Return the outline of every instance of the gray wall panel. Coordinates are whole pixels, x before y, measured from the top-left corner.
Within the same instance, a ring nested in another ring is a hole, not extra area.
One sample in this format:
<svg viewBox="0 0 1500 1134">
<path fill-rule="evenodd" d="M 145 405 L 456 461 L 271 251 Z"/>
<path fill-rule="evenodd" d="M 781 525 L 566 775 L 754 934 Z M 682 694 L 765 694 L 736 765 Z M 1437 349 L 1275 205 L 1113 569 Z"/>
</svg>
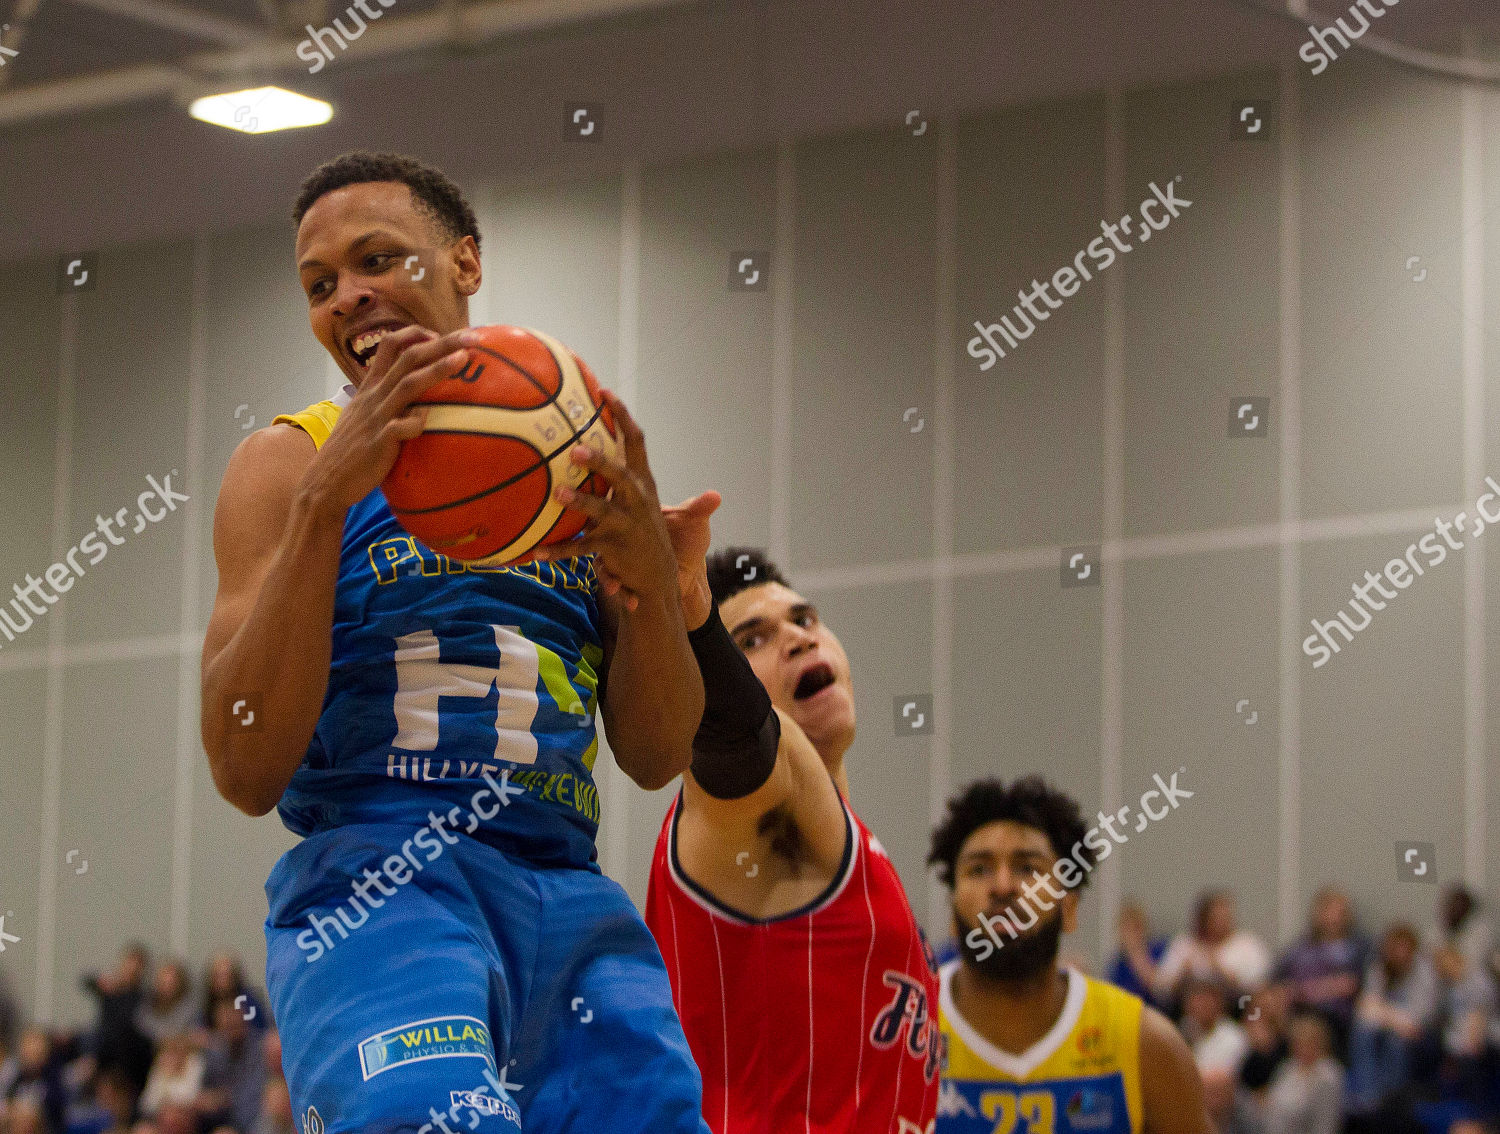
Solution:
<svg viewBox="0 0 1500 1134">
<path fill-rule="evenodd" d="M 489 292 L 489 319 L 494 323 L 536 327 L 560 339 L 590 366 L 603 385 L 619 390 L 618 353 L 620 182 L 616 176 L 505 194 L 492 200 L 497 226 L 484 233 L 483 257 Z"/>
<path fill-rule="evenodd" d="M 1130 536 L 1256 524 L 1276 519 L 1278 505 L 1279 369 L 1278 147 L 1274 138 L 1265 142 L 1234 140 L 1229 127 L 1233 102 L 1260 98 L 1275 90 L 1274 76 L 1252 75 L 1129 96 L 1125 108 L 1123 206 L 1139 229 L 1142 202 L 1152 198 L 1151 184 L 1193 204 L 1147 242 L 1131 241 L 1133 249 L 1108 270 L 1123 272 L 1126 377 L 1124 397 L 1125 535 Z M 1229 438 L 1230 400 L 1246 396 L 1271 396 L 1272 421 L 1268 437 Z M 1151 210 L 1159 222 L 1167 218 L 1160 206 Z"/>
<path fill-rule="evenodd" d="M 1300 884 L 1306 894 L 1325 880 L 1341 880 L 1364 911 L 1407 918 L 1425 931 L 1436 909 L 1434 887 L 1399 879 L 1395 843 L 1406 840 L 1435 842 L 1439 881 L 1461 876 L 1463 791 L 1462 638 L 1464 551 L 1458 551 L 1410 582 L 1347 644 L 1339 637 L 1340 652 L 1314 671 L 1312 659 L 1300 658 L 1303 703 Z M 1309 548 L 1304 556 L 1304 627 L 1311 633 L 1310 620 L 1328 621 L 1342 608 L 1358 625 L 1360 620 L 1348 606 L 1351 585 L 1403 553 L 1416 534 L 1361 538 Z"/>
<path fill-rule="evenodd" d="M 771 292 L 730 289 L 731 258 L 740 251 L 770 251 L 775 240 L 775 153 L 756 152 L 650 170 L 644 175 L 639 354 L 638 418 L 648 430 L 647 445 L 662 501 L 672 504 L 711 487 L 725 498 L 711 521 L 717 545 L 732 542 L 765 545 L 769 540 L 772 360 Z"/>
<path fill-rule="evenodd" d="M 932 405 L 934 160 L 931 138 L 893 131 L 823 141 L 797 147 L 795 306 L 792 337 L 791 559 L 804 568 L 910 559 L 929 552 L 931 544 L 931 431 L 912 434 L 904 413 Z"/>
<path fill-rule="evenodd" d="M 0 826 L 0 913 L 5 915 L 5 932 L 22 940 L 8 943 L 0 962 L 0 979 L 19 1000 L 24 1012 L 32 1012 L 35 1000 L 40 898 L 39 891 L 44 835 L 44 783 L 45 671 L 0 672 L 0 720 L 5 724 L 5 737 L 0 746 L 4 822 Z M 76 871 L 81 864 L 77 858 L 64 868 L 63 849 L 56 864 L 57 871 Z"/>
<path fill-rule="evenodd" d="M 1019 331 L 1025 327 L 1013 312 L 1017 292 L 1067 266 L 1096 234 L 1104 212 L 1104 103 L 1100 97 L 1084 101 L 1029 108 L 960 124 L 957 133 L 957 167 L 954 476 L 959 495 L 955 519 L 955 551 L 962 553 L 1060 543 L 1094 542 L 1100 522 L 1100 487 L 1104 282 L 1098 274 L 988 370 L 967 350 L 979 323 L 989 326 L 1007 315 Z"/>
<path fill-rule="evenodd" d="M 0 496 L 0 521 L 7 536 L 0 548 L 0 601 L 8 604 L 13 597 L 12 583 L 25 584 L 25 574 L 39 575 L 52 561 L 51 547 L 59 359 L 65 300 L 53 290 L 54 260 L 26 261 L 0 274 L 0 401 L 7 409 L 0 417 L 0 480 L 7 488 Z M 41 643 L 36 623 L 14 643 L 0 641 L 4 649 L 37 648 Z"/>
<path fill-rule="evenodd" d="M 1278 856 L 1278 745 L 1277 678 L 1278 554 L 1275 548 L 1136 561 L 1128 564 L 1125 583 L 1124 690 L 1124 746 L 1120 800 L 1132 807 L 1126 817 L 1128 842 L 1118 847 L 1123 895 L 1140 901 L 1158 933 L 1176 932 L 1186 928 L 1192 897 L 1201 889 L 1220 885 L 1235 890 L 1242 922 L 1273 942 L 1276 934 Z M 1169 784 L 1175 771 L 1180 787 L 1194 793 L 1167 816 L 1140 829 L 1142 795 L 1154 788 L 1156 775 Z"/>
<path fill-rule="evenodd" d="M 180 617 L 182 506 L 151 523 L 139 511 L 138 496 L 151 488 L 148 475 L 160 482 L 175 468 L 172 487 L 181 494 L 185 482 L 189 340 L 191 309 L 191 245 L 172 246 L 132 248 L 100 254 L 97 289 L 79 294 L 76 400 L 71 430 L 72 481 L 67 540 L 76 544 L 101 516 L 111 518 L 126 510 L 125 525 L 116 535 L 124 542 L 74 584 L 68 614 L 69 642 L 95 642 L 177 632 Z M 143 505 L 156 515 L 164 506 L 153 495 Z"/>
<path fill-rule="evenodd" d="M 172 851 L 172 795 L 175 777 L 174 730 L 177 660 L 172 658 L 76 666 L 66 672 L 63 692 L 60 854 L 76 847 L 91 866 L 85 876 L 59 871 L 56 952 L 58 1018 L 80 1024 L 93 1018 L 92 1003 L 77 986 L 77 974 L 111 966 L 124 942 L 138 937 L 154 950 L 166 949 L 170 906 Z"/>
<path fill-rule="evenodd" d="M 1456 239 L 1459 229 L 1457 92 L 1451 87 L 1374 68 L 1357 58 L 1345 59 L 1319 79 L 1303 82 L 1305 117 L 1302 137 L 1303 511 L 1309 518 L 1352 511 L 1395 510 L 1451 500 L 1459 487 L 1461 430 Z M 1418 285 L 1404 265 L 1413 254 L 1432 261 L 1428 277 Z"/>
</svg>

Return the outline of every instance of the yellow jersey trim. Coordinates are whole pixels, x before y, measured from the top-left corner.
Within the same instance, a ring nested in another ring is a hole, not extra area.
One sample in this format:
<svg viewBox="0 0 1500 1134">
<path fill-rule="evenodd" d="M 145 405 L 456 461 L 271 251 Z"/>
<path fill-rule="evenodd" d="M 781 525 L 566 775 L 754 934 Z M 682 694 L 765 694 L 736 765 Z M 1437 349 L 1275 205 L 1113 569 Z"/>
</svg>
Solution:
<svg viewBox="0 0 1500 1134">
<path fill-rule="evenodd" d="M 312 437 L 316 448 L 320 448 L 330 435 L 340 416 L 342 405 L 335 400 L 324 400 L 314 404 L 299 412 L 291 414 L 280 414 L 273 418 L 273 423 L 287 423 L 300 427 Z"/>
</svg>

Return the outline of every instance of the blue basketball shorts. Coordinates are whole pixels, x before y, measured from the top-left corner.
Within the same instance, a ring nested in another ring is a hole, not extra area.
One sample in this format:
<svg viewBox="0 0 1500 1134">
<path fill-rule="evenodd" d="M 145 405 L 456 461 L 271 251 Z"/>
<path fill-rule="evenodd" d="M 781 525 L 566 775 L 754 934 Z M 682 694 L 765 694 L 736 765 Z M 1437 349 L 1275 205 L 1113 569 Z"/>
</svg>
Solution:
<svg viewBox="0 0 1500 1134">
<path fill-rule="evenodd" d="M 302 1134 L 463 1134 L 711 1134 L 701 1115 L 701 1078 L 684 1037 L 659 949 L 627 895 L 614 881 L 587 869 L 535 867 L 464 835 L 433 858 L 409 851 L 415 824 L 353 824 L 315 833 L 284 854 L 267 879 L 267 984 L 282 1041 L 283 1067 Z M 404 852 L 421 870 L 388 865 Z"/>
</svg>

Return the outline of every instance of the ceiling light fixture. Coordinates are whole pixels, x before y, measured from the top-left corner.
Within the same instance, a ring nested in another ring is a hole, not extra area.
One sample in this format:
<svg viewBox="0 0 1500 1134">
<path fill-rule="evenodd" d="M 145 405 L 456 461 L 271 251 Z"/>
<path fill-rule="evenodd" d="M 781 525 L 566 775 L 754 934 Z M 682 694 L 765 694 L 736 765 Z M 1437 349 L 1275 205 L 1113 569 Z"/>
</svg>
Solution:
<svg viewBox="0 0 1500 1134">
<path fill-rule="evenodd" d="M 274 86 L 267 86 L 205 96 L 194 100 L 188 110 L 192 117 L 205 122 L 248 133 L 257 134 L 285 129 L 320 125 L 332 119 L 333 108 L 328 102 L 311 98 Z"/>
</svg>

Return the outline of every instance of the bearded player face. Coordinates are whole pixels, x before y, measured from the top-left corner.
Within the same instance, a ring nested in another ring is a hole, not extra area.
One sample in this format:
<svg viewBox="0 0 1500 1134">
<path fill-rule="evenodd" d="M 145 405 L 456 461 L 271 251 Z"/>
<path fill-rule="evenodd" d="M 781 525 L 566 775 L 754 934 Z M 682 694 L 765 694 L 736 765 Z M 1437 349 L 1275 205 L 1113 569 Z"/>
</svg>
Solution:
<svg viewBox="0 0 1500 1134">
<path fill-rule="evenodd" d="M 1007 820 L 990 823 L 973 831 L 965 840 L 954 863 L 953 917 L 964 965 L 988 979 L 1006 983 L 1025 982 L 1054 969 L 1062 935 L 1076 928 L 1077 894 L 1048 877 L 1058 859 L 1046 834 L 1037 828 Z M 979 917 L 987 918 L 994 930 L 986 930 Z M 1014 939 L 1007 924 L 1015 928 Z"/>
</svg>

